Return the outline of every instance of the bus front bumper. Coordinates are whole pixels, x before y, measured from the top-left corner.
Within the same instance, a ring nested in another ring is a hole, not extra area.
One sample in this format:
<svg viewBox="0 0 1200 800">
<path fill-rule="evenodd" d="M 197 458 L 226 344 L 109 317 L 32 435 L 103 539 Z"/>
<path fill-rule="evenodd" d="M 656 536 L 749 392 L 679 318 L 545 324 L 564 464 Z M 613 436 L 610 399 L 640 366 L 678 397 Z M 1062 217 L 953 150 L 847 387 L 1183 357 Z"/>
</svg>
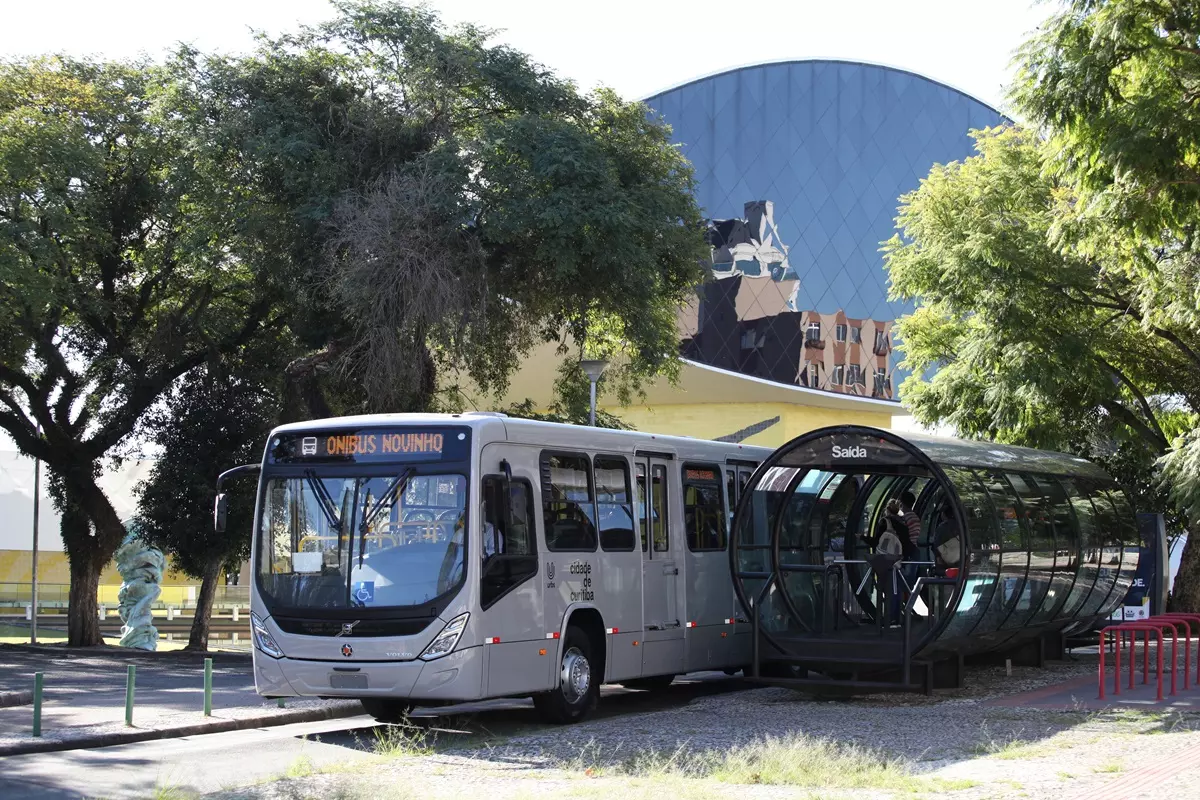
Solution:
<svg viewBox="0 0 1200 800">
<path fill-rule="evenodd" d="M 273 659 L 255 651 L 254 656 L 255 686 L 259 694 L 268 697 L 309 696 L 359 698 L 370 697 L 407 697 L 415 700 L 462 701 L 481 699 L 484 690 L 483 647 L 475 646 L 456 651 L 445 657 L 431 661 L 348 662 L 344 663 L 287 658 Z"/>
</svg>

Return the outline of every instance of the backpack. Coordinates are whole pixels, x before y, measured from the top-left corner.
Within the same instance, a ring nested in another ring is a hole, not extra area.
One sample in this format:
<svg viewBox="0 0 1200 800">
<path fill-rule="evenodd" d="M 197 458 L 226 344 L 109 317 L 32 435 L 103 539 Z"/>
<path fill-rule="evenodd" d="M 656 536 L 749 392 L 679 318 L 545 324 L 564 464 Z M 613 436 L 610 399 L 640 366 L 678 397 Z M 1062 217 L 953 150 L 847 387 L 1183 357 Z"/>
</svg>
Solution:
<svg viewBox="0 0 1200 800">
<path fill-rule="evenodd" d="M 936 549 L 937 554 L 945 566 L 953 567 L 958 566 L 961 558 L 961 544 L 958 537 L 956 536 L 939 545 Z"/>
<path fill-rule="evenodd" d="M 878 554 L 885 555 L 902 556 L 903 552 L 903 544 L 897 534 L 889 526 L 880 536 L 876 548 Z"/>
</svg>

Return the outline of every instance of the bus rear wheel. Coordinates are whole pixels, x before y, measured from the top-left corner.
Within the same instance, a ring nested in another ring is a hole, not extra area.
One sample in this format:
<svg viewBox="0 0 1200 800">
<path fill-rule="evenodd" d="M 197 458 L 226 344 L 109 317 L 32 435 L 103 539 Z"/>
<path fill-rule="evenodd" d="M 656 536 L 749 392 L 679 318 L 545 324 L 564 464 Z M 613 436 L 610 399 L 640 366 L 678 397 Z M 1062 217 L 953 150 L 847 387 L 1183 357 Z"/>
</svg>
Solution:
<svg viewBox="0 0 1200 800">
<path fill-rule="evenodd" d="M 626 680 L 621 682 L 622 686 L 629 689 L 642 690 L 647 690 L 651 691 L 664 689 L 671 685 L 676 675 L 670 674 Z"/>
<path fill-rule="evenodd" d="M 599 681 L 595 671 L 591 642 L 583 630 L 575 626 L 569 626 L 562 647 L 562 659 L 560 663 L 558 686 L 550 691 L 533 696 L 534 704 L 540 715 L 547 721 L 558 724 L 574 723 L 581 720 L 597 705 L 599 694 Z"/>
<path fill-rule="evenodd" d="M 378 722 L 388 724 L 396 724 L 405 722 L 413 707 L 411 703 L 401 700 L 386 698 L 361 698 L 360 701 L 365 713 L 375 718 Z"/>
</svg>

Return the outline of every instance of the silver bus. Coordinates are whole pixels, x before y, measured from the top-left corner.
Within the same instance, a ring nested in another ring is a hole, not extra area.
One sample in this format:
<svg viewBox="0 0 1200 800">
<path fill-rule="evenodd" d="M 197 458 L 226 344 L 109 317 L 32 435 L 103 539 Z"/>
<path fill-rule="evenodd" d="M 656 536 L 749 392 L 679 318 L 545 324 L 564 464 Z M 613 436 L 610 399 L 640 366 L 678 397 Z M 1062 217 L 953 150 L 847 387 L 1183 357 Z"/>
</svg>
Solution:
<svg viewBox="0 0 1200 800">
<path fill-rule="evenodd" d="M 502 697 L 532 697 L 541 715 L 553 722 L 577 721 L 595 707 L 602 682 L 645 688 L 665 687 L 676 675 L 705 670 L 735 671 L 750 663 L 750 625 L 734 594 L 728 553 L 730 517 L 741 485 L 771 452 L 768 448 L 516 419 L 490 412 L 462 414 L 357 416 L 285 425 L 271 432 L 262 463 L 227 471 L 222 483 L 240 472 L 259 472 L 251 600 L 255 688 L 265 697 L 309 696 L 355 698 L 378 720 L 394 721 L 415 705 L 440 705 Z M 224 525 L 226 495 L 217 495 L 216 525 Z"/>
</svg>

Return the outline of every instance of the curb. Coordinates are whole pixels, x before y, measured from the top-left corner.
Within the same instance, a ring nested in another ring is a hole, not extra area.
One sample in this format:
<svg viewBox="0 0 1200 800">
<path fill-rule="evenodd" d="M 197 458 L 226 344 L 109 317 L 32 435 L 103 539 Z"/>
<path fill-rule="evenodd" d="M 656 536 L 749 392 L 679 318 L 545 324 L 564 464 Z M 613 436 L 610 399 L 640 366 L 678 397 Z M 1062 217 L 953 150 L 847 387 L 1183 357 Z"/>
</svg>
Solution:
<svg viewBox="0 0 1200 800">
<path fill-rule="evenodd" d="M 32 704 L 33 700 L 33 694 L 32 690 L 25 690 L 23 691 L 0 691 L 0 708 Z"/>
<path fill-rule="evenodd" d="M 98 748 L 141 742 L 308 722 L 328 720 L 360 715 L 362 709 L 356 705 L 310 709 L 231 720 L 222 720 L 168 728 L 139 730 L 84 736 L 74 739 L 52 741 L 32 740 L 9 745 L 0 745 L 0 757 L 27 754 Z"/>
</svg>

